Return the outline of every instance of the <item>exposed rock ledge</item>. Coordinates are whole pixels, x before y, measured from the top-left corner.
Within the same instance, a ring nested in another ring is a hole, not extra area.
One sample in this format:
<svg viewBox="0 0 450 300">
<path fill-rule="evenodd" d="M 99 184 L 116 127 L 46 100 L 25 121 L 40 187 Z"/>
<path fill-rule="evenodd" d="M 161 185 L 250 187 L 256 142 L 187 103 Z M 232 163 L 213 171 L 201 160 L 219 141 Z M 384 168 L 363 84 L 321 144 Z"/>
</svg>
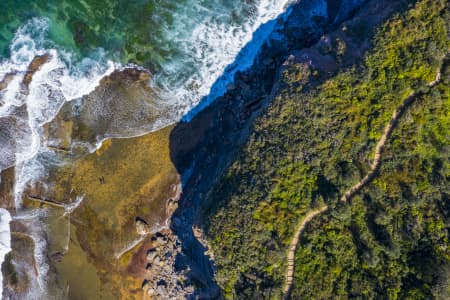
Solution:
<svg viewBox="0 0 450 300">
<path fill-rule="evenodd" d="M 281 18 L 269 41 L 263 48 L 253 67 L 247 72 L 236 74 L 235 83 L 229 86 L 228 92 L 203 111 L 189 123 L 179 123 L 170 134 L 170 157 L 179 174 L 185 174 L 183 192 L 178 204 L 174 201 L 168 203 L 169 215 L 175 210 L 171 222 L 171 230 L 163 230 L 146 239 L 134 256 L 147 271 L 142 275 L 140 270 L 127 269 L 127 273 L 138 274 L 145 278 L 142 287 L 145 293 L 153 299 L 184 298 L 220 298 L 220 290 L 214 280 L 214 270 L 209 247 L 202 237 L 201 228 L 201 208 L 208 192 L 235 156 L 239 148 L 245 141 L 254 120 L 277 94 L 278 77 L 284 63 L 294 63 L 303 59 L 299 51 L 316 43 L 324 34 L 336 29 L 339 24 L 350 17 L 364 0 L 327 1 L 323 0 L 303 0 L 299 3 L 293 5 L 291 15 L 285 21 Z M 150 230 L 145 223 L 139 223 L 137 230 L 136 223 L 130 225 L 139 235 L 148 235 Z M 118 146 L 113 143 L 112 149 L 105 146 L 107 153 L 132 148 L 124 142 L 117 142 Z M 75 185 L 94 191 L 97 187 L 80 179 Z M 99 189 L 107 188 L 110 182 L 108 177 L 100 179 Z M 90 126 L 86 126 L 80 134 L 86 134 L 88 140 L 94 141 L 90 131 Z M 142 77 L 135 79 L 142 93 L 150 93 L 141 85 Z M 76 181 L 82 174 L 74 170 L 67 170 Z M 61 112 L 62 120 L 67 121 L 62 114 L 70 112 L 69 107 Z M 89 159 L 77 165 L 87 168 L 86 161 L 90 163 Z M 93 249 L 89 255 L 95 260 L 97 256 Z M 145 116 L 152 120 L 155 116 L 150 114 Z M 167 176 L 176 182 L 172 173 Z M 94 241 L 86 240 L 86 246 Z M 288 58 L 290 54 L 294 54 L 293 59 Z M 111 128 L 107 124 L 101 128 Z M 110 234 L 109 228 L 103 230 Z M 97 160 L 101 161 L 102 152 Z M 50 136 L 52 129 L 49 123 Z M 104 166 L 105 171 L 110 170 Z M 55 134 L 55 140 L 59 137 Z"/>
<path fill-rule="evenodd" d="M 191 289 L 186 289 L 175 297 L 200 298 L 208 299 L 221 297 L 220 289 L 214 279 L 213 256 L 199 229 L 202 223 L 202 207 L 206 205 L 205 200 L 212 187 L 221 176 L 247 137 L 254 119 L 258 116 L 277 94 L 280 74 L 285 64 L 289 64 L 289 55 L 301 49 L 309 47 L 318 42 L 322 34 L 335 30 L 342 22 L 350 17 L 365 1 L 319 1 L 305 0 L 293 5 L 289 17 L 281 16 L 275 30 L 261 50 L 260 54 L 251 70 L 235 75 L 235 82 L 229 85 L 227 93 L 222 97 L 216 99 L 214 103 L 196 116 L 191 122 L 178 124 L 171 133 L 171 158 L 179 173 L 184 175 L 183 193 L 179 202 L 179 209 L 173 214 L 171 227 L 181 244 L 181 252 L 176 250 L 177 260 L 174 276 L 182 276 L 186 286 L 196 285 L 196 289 L 190 294 Z M 153 293 L 157 293 L 154 287 L 143 285 Z"/>
</svg>

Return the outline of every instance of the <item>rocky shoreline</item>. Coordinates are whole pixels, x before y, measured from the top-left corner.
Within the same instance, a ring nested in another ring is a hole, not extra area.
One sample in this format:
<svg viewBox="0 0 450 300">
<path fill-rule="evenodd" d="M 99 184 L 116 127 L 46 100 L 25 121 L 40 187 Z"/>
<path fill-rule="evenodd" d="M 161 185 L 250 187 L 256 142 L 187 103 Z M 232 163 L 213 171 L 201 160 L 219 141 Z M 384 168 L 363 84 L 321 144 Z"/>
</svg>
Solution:
<svg viewBox="0 0 450 300">
<path fill-rule="evenodd" d="M 28 192 L 59 201 L 66 201 L 77 195 L 86 195 L 86 199 L 71 219 L 76 242 L 90 267 L 95 266 L 100 275 L 97 280 L 101 286 L 114 287 L 114 297 L 128 296 L 140 300 L 143 293 L 149 299 L 208 299 L 221 298 L 221 290 L 214 277 L 214 255 L 201 230 L 207 208 L 212 204 L 206 202 L 210 193 L 251 133 L 252 124 L 279 93 L 280 77 L 287 66 L 298 62 L 313 65 L 326 75 L 345 65 L 331 56 L 319 56 L 313 45 L 327 46 L 327 36 L 356 13 L 365 0 L 318 1 L 303 0 L 290 6 L 289 12 L 279 18 L 277 26 L 260 52 L 252 68 L 244 72 L 237 73 L 226 94 L 199 113 L 189 122 L 185 122 L 136 138 L 107 140 L 100 149 L 90 154 L 75 155 L 66 152 L 75 141 L 89 141 L 92 145 L 99 136 L 106 138 L 117 133 L 113 116 L 118 112 L 120 118 L 127 119 L 132 107 L 139 107 L 143 98 L 150 104 L 153 94 L 146 84 L 150 75 L 140 70 L 130 69 L 114 73 L 102 82 L 101 87 L 83 99 L 88 105 L 69 103 L 64 106 L 54 121 L 46 125 L 50 144 L 61 157 L 70 156 L 75 158 L 74 166 L 66 168 L 55 167 L 44 184 L 31 187 Z M 60 256 L 62 263 L 52 259 L 52 270 L 62 278 L 72 271 L 69 264 L 81 257 Z M 142 112 L 140 121 L 152 122 L 161 116 L 149 110 Z M 10 186 L 14 170 L 2 171 L 2 186 Z M 106 117 L 97 112 L 96 105 L 104 105 L 103 101 L 109 101 L 111 108 Z M 1 190 L 2 203 L 11 203 L 11 191 Z M 133 248 L 122 253 L 116 244 L 127 245 L 137 240 Z M 132 106 L 125 111 L 120 104 L 120 99 L 129 99 Z M 155 233 L 151 225 L 168 220 Z M 367 45 L 360 45 L 361 49 L 351 55 L 361 56 Z M 155 210 L 160 217 L 157 221 L 151 217 Z M 52 189 L 47 190 L 43 188 L 48 182 Z M 116 249 L 120 254 L 118 258 L 113 257 Z M 123 178 L 125 182 L 117 181 L 114 177 Z M 25 199 L 25 204 L 33 208 L 31 203 Z M 103 254 L 106 250 L 110 251 L 110 257 Z M 56 252 L 49 251 L 49 258 Z M 165 107 L 161 107 L 160 112 L 164 113 Z"/>
<path fill-rule="evenodd" d="M 183 189 L 178 205 L 171 219 L 170 230 L 156 233 L 152 238 L 152 244 L 148 247 L 146 266 L 149 276 L 144 279 L 142 286 L 145 293 L 153 299 L 180 299 L 189 298 L 212 299 L 221 297 L 220 287 L 214 281 L 214 256 L 212 250 L 204 238 L 201 229 L 203 208 L 205 197 L 233 159 L 241 145 L 245 142 L 253 122 L 277 94 L 277 82 L 281 72 L 290 61 L 289 54 L 296 49 L 307 47 L 317 42 L 324 32 L 331 30 L 348 17 L 364 1 L 343 1 L 328 19 L 325 2 L 304 1 L 294 5 L 287 16 L 280 16 L 276 31 L 272 33 L 269 40 L 264 46 L 253 67 L 249 71 L 236 74 L 234 83 L 229 85 L 227 93 L 186 123 L 179 123 L 171 132 L 170 152 L 172 161 L 183 178 Z M 296 32 L 302 32 L 301 36 L 292 33 Z"/>
<path fill-rule="evenodd" d="M 290 14 L 280 17 L 278 25 L 261 51 L 252 68 L 235 76 L 234 84 L 229 85 L 227 93 L 218 99 L 188 123 L 179 123 L 171 133 L 171 158 L 180 174 L 189 174 L 189 178 L 185 180 L 178 210 L 173 215 L 171 228 L 182 244 L 182 253 L 178 253 L 184 268 L 190 270 L 186 274 L 191 281 L 196 283 L 197 289 L 191 294 L 182 297 L 208 299 L 221 297 L 220 289 L 214 278 L 214 264 L 212 250 L 201 238 L 198 228 L 202 228 L 204 212 L 211 204 L 207 203 L 208 195 L 228 166 L 235 158 L 238 152 L 250 133 L 253 122 L 264 110 L 277 95 L 280 82 L 279 78 L 286 67 L 302 58 L 298 51 L 316 44 L 323 35 L 334 30 L 344 21 L 353 15 L 365 1 L 339 1 L 338 5 L 328 5 L 323 1 L 302 1 L 291 6 Z"/>
<path fill-rule="evenodd" d="M 214 279 L 214 262 L 212 250 L 198 233 L 208 215 L 208 208 L 215 204 L 208 203 L 214 187 L 223 175 L 228 166 L 236 157 L 240 148 L 247 140 L 254 120 L 263 113 L 265 109 L 278 94 L 282 83 L 280 78 L 287 67 L 294 64 L 302 65 L 321 74 L 317 80 L 312 73 L 310 80 L 320 82 L 340 69 L 349 67 L 362 59 L 369 48 L 372 28 L 384 20 L 405 3 L 390 3 L 386 1 L 330 1 L 328 6 L 324 5 L 325 1 L 303 1 L 293 5 L 289 15 L 276 29 L 264 46 L 253 67 L 247 71 L 236 75 L 234 84 L 230 85 L 226 94 L 196 116 L 191 122 L 178 124 L 171 133 L 171 158 L 180 174 L 189 174 L 189 178 L 184 182 L 182 197 L 179 202 L 179 209 L 173 214 L 171 227 L 182 243 L 182 251 L 179 255 L 186 269 L 191 270 L 188 275 L 198 288 L 187 298 L 220 298 L 220 289 Z M 363 38 L 346 34 L 346 29 L 355 27 L 362 22 L 366 23 L 366 31 Z M 339 48 L 334 43 L 339 40 L 350 48 L 344 54 L 331 55 L 326 49 Z"/>
<path fill-rule="evenodd" d="M 137 243 L 128 252 L 127 247 L 140 237 L 135 228 L 134 221 L 136 217 L 141 217 L 149 223 L 152 232 L 167 227 L 167 218 L 176 208 L 176 200 L 180 194 L 179 177 L 170 160 L 168 138 L 172 127 L 166 127 L 156 132 L 133 138 L 106 139 L 100 148 L 90 153 L 99 134 L 103 138 L 117 133 L 115 126 L 120 118 L 126 120 L 132 112 L 122 110 L 121 116 L 111 119 L 115 114 L 109 110 L 108 118 L 96 115 L 100 112 L 96 107 L 108 100 L 111 109 L 121 109 L 116 104 L 125 99 L 131 103 L 130 109 L 137 106 L 142 106 L 142 102 L 151 103 L 153 94 L 148 85 L 148 73 L 142 70 L 126 68 L 107 77 L 95 91 L 80 101 L 89 101 L 84 111 L 77 110 L 77 102 L 70 102 L 63 106 L 55 119 L 44 126 L 48 151 L 43 154 L 45 159 L 49 159 L 48 172 L 37 182 L 27 185 L 22 195 L 23 208 L 18 210 L 15 206 L 15 183 L 22 166 L 8 168 L 1 173 L 0 192 L 0 204 L 12 213 L 14 220 L 11 224 L 13 250 L 7 258 L 5 264 L 5 276 L 4 295 L 10 299 L 19 299 L 36 289 L 35 282 L 45 280 L 50 287 L 49 291 L 41 291 L 51 298 L 68 297 L 97 298 L 103 296 L 119 298 L 128 295 L 141 299 L 141 283 L 146 274 L 145 258 L 141 251 L 149 242 Z M 49 275 L 39 275 L 35 251 L 36 244 L 32 237 L 34 229 L 45 230 L 47 248 L 40 259 L 49 267 Z M 144 105 L 149 111 L 140 113 L 140 118 L 149 118 L 148 124 L 153 123 L 156 112 Z M 36 222 L 32 224 L 15 216 L 34 213 Z M 79 207 L 68 213 L 64 207 L 72 206 L 79 197 L 83 198 Z M 37 63 L 32 63 L 28 75 L 38 69 Z M 127 250 L 116 259 L 115 253 Z M 110 285 L 115 287 L 109 291 L 103 287 Z M 66 290 L 69 281 L 71 288 Z M 37 61 L 46 61 L 39 57 Z"/>
</svg>

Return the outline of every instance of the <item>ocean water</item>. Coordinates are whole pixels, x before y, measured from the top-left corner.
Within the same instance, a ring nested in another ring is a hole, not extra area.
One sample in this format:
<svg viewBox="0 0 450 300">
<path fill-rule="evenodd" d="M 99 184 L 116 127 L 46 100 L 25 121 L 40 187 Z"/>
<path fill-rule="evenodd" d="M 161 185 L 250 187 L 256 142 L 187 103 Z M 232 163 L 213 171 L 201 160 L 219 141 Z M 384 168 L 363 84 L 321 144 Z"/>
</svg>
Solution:
<svg viewBox="0 0 450 300">
<path fill-rule="evenodd" d="M 33 0 L 1 0 L 0 5 L 0 67 L 0 101 L 0 171 L 16 165 L 16 205 L 20 212 L 22 190 L 27 183 L 46 173 L 46 162 L 37 158 L 48 152 L 43 125 L 52 121 L 64 103 L 77 100 L 93 91 L 100 83 L 101 79 L 115 71 L 131 67 L 146 68 L 152 75 L 148 83 L 156 93 L 157 100 L 172 108 L 170 114 L 157 121 L 156 130 L 182 119 L 187 120 L 223 93 L 236 72 L 250 67 L 267 35 L 273 30 L 278 16 L 284 12 L 289 0 L 122 0 Z M 0 263 L 9 248 L 8 213 L 0 209 Z M 30 64 L 36 56 L 48 55 L 48 59 L 33 76 L 32 80 L 26 88 L 23 83 Z M 126 129 L 122 137 L 143 134 Z"/>
<path fill-rule="evenodd" d="M 11 245 L 10 228 L 9 224 L 11 220 L 11 218 L 10 213 L 6 210 L 2 208 L 0 208 L 0 262 L 4 262 L 5 255 L 11 251 Z M 0 291 L 4 290 L 3 289 L 3 277 L 0 271 Z"/>
<path fill-rule="evenodd" d="M 19 125 L 12 128 L 5 125 L 0 134 L 0 170 L 27 160 L 35 156 L 42 144 L 42 125 L 52 120 L 64 102 L 74 100 L 92 92 L 102 78 L 115 70 L 134 64 L 147 68 L 153 73 L 150 84 L 158 94 L 159 101 L 171 106 L 173 114 L 158 122 L 160 128 L 179 119 L 198 104 L 203 97 L 208 96 L 204 103 L 208 103 L 225 91 L 226 85 L 232 79 L 235 72 L 250 66 L 264 38 L 273 28 L 274 20 L 286 7 L 288 0 L 266 0 L 162 1 L 133 1 L 131 5 L 126 1 L 55 1 L 34 1 L 29 5 L 24 5 L 22 1 L 5 0 L 0 3 L 0 9 L 6 13 L 0 18 L 0 82 L 8 76 L 12 78 L 6 88 L 0 91 L 0 124 L 14 123 Z M 34 75 L 27 94 L 21 83 L 33 58 L 45 54 L 50 55 L 50 60 Z M 237 57 L 242 48 L 251 41 L 255 30 L 265 23 L 273 24 L 259 31 L 251 46 Z M 127 130 L 127 136 L 133 135 Z"/>
</svg>

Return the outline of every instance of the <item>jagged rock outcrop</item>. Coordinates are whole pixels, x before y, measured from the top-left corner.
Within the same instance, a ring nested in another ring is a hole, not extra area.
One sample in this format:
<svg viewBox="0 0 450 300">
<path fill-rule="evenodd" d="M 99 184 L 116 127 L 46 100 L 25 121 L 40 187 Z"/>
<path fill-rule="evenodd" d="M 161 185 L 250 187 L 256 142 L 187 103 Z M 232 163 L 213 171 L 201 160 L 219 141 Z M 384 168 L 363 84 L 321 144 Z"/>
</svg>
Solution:
<svg viewBox="0 0 450 300">
<path fill-rule="evenodd" d="M 146 257 L 147 263 L 146 267 L 147 273 L 141 289 L 152 299 L 179 299 L 181 295 L 189 294 L 193 292 L 193 287 L 187 281 L 184 272 L 177 272 L 176 267 L 176 257 L 181 251 L 181 242 L 169 231 L 159 232 L 151 237 L 152 245 L 147 251 L 147 255 Z"/>
<path fill-rule="evenodd" d="M 180 173 L 184 175 L 183 194 L 179 202 L 179 206 L 172 219 L 172 229 L 182 243 L 182 252 L 178 254 L 180 264 L 185 270 L 190 269 L 185 275 L 198 287 L 190 297 L 211 298 L 220 297 L 219 288 L 215 282 L 213 263 L 210 256 L 205 254 L 210 250 L 197 238 L 193 228 L 202 224 L 202 206 L 209 206 L 204 202 L 211 189 L 235 156 L 240 146 L 246 139 L 253 121 L 277 94 L 279 70 L 292 52 L 310 46 L 318 41 L 323 34 L 334 28 L 365 1 L 341 1 L 338 5 L 328 6 L 328 2 L 305 0 L 293 5 L 286 14 L 279 17 L 278 24 L 257 58 L 253 67 L 247 71 L 236 74 L 234 84 L 229 85 L 227 93 L 199 114 L 190 123 L 180 123 L 171 133 L 171 154 L 172 160 Z"/>
</svg>

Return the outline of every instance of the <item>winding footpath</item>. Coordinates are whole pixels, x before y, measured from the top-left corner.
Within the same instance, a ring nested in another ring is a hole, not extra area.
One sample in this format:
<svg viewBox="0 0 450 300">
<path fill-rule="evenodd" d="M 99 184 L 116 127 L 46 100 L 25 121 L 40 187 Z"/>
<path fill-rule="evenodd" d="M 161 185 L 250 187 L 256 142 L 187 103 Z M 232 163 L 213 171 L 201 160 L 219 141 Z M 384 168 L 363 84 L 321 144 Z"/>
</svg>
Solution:
<svg viewBox="0 0 450 300">
<path fill-rule="evenodd" d="M 381 165 L 381 154 L 395 127 L 402 116 L 418 96 L 425 93 L 424 89 L 419 90 L 411 93 L 393 113 L 389 122 L 386 126 L 381 137 L 376 146 L 373 161 L 367 174 L 357 183 L 344 193 L 340 200 L 344 204 L 355 196 L 360 190 L 374 179 Z M 301 235 L 311 220 L 315 217 L 329 210 L 329 206 L 325 205 L 317 210 L 310 211 L 301 222 L 298 227 L 290 244 L 287 260 L 288 264 L 283 292 L 283 299 L 285 300 L 289 299 L 294 277 L 295 261 L 295 254 Z M 439 68 L 434 81 L 430 82 L 427 86 L 429 89 L 440 83 L 441 79 L 441 73 Z"/>
<path fill-rule="evenodd" d="M 375 151 L 374 158 L 369 171 L 364 178 L 348 190 L 341 198 L 341 202 L 345 203 L 352 198 L 365 186 L 374 179 L 381 165 L 381 154 L 383 150 L 395 127 L 402 116 L 411 105 L 418 96 L 424 93 L 423 89 L 411 93 L 393 113 L 392 116 L 376 146 Z M 428 88 L 432 88 L 440 82 L 441 78 L 441 73 L 438 69 L 435 80 L 431 82 L 427 85 Z"/>
<path fill-rule="evenodd" d="M 287 262 L 288 260 L 288 265 L 285 285 L 283 291 L 284 299 L 288 299 L 290 294 L 291 286 L 292 288 L 294 274 L 295 256 L 296 249 L 301 235 L 304 230 L 309 222 L 316 216 L 328 210 L 328 206 L 324 205 L 322 208 L 309 212 L 302 221 L 297 229 L 293 239 L 292 239 L 289 250 L 288 255 Z"/>
</svg>

